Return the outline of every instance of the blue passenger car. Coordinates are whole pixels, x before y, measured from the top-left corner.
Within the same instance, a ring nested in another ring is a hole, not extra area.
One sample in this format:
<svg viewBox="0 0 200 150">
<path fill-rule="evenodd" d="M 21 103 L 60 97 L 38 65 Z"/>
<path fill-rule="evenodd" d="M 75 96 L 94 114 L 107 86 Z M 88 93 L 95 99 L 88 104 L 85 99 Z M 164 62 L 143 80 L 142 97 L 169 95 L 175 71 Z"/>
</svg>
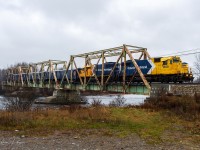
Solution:
<svg viewBox="0 0 200 150">
<path fill-rule="evenodd" d="M 57 79 L 58 80 L 62 80 L 64 73 L 62 70 L 56 70 L 55 72 Z"/>
<path fill-rule="evenodd" d="M 77 71 L 75 70 L 68 70 L 67 75 L 68 79 L 71 80 L 71 71 L 72 73 L 72 81 L 77 81 L 78 77 Z"/>
<path fill-rule="evenodd" d="M 19 77 L 19 75 L 17 74 L 13 74 L 13 76 L 12 77 L 14 81 L 18 81 Z"/>
<path fill-rule="evenodd" d="M 65 80 L 66 78 L 66 70 L 59 70 L 55 71 L 55 72 L 57 79 L 57 80 L 61 81 L 62 79 Z M 64 78 L 64 76 L 65 76 L 65 77 Z"/>
<path fill-rule="evenodd" d="M 25 81 L 29 78 L 26 77 L 28 77 L 26 73 L 22 73 L 22 77 L 23 81 Z"/>
</svg>

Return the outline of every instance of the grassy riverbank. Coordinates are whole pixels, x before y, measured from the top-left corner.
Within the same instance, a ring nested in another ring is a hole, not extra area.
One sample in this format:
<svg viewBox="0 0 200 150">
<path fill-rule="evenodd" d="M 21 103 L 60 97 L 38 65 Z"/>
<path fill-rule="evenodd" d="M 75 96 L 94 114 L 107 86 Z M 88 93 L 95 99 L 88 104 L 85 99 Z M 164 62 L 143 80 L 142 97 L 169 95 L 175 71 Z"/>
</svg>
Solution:
<svg viewBox="0 0 200 150">
<path fill-rule="evenodd" d="M 19 130 L 19 131 L 14 133 L 21 135 L 34 136 L 47 135 L 57 131 L 92 129 L 97 129 L 102 132 L 103 131 L 105 135 L 111 136 L 114 135 L 122 137 L 135 133 L 141 137 L 149 142 L 157 143 L 158 142 L 162 142 L 161 138 L 165 133 L 169 131 L 173 133 L 179 132 L 190 133 L 192 138 L 195 136 L 194 141 L 200 140 L 199 135 L 200 134 L 199 129 L 200 129 L 198 121 L 186 121 L 179 118 L 173 115 L 168 115 L 172 113 L 167 113 L 167 111 L 154 111 L 151 109 L 134 108 L 100 107 L 95 107 L 85 108 L 72 106 L 68 108 L 53 109 L 37 110 L 21 112 L 16 112 L 2 111 L 0 114 L 0 129 L 12 131 Z"/>
</svg>

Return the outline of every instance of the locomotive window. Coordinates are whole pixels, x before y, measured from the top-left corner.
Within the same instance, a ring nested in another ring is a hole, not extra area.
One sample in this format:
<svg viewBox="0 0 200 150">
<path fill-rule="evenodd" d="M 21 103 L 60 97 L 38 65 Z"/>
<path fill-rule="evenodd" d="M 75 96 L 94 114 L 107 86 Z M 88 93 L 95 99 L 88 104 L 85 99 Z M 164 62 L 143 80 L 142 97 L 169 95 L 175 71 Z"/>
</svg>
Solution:
<svg viewBox="0 0 200 150">
<path fill-rule="evenodd" d="M 173 61 L 174 63 L 178 63 L 179 61 L 179 59 L 174 58 Z"/>
<path fill-rule="evenodd" d="M 183 67 L 187 65 L 186 64 L 182 64 Z"/>
<path fill-rule="evenodd" d="M 160 62 L 161 58 L 154 58 L 154 62 Z"/>
<path fill-rule="evenodd" d="M 170 64 L 172 64 L 172 60 L 170 60 Z"/>
<path fill-rule="evenodd" d="M 163 61 L 163 65 L 167 65 L 167 61 Z"/>
</svg>

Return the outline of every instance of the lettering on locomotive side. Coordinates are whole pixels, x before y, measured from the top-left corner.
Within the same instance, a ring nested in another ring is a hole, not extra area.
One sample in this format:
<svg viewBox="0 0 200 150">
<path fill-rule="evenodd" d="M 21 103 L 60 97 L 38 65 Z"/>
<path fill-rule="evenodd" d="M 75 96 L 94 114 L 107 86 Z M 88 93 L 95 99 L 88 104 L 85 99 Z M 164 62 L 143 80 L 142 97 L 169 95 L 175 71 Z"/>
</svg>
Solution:
<svg viewBox="0 0 200 150">
<path fill-rule="evenodd" d="M 104 69 L 104 71 L 111 71 L 113 69 L 111 68 L 108 68 Z M 98 71 L 102 71 L 102 69 L 98 69 Z"/>
<path fill-rule="evenodd" d="M 147 66 L 139 66 L 140 69 L 147 69 Z M 131 70 L 135 70 L 135 67 L 127 67 L 127 69 Z"/>
<path fill-rule="evenodd" d="M 133 67 L 127 67 L 128 70 L 135 70 L 135 69 L 134 65 Z M 147 66 L 139 66 L 141 70 L 142 69 L 147 69 Z M 113 69 L 111 68 L 105 68 L 104 71 L 111 71 Z M 102 69 L 98 69 L 97 71 L 102 71 Z M 116 66 L 116 68 L 117 68 L 117 67 Z"/>
</svg>

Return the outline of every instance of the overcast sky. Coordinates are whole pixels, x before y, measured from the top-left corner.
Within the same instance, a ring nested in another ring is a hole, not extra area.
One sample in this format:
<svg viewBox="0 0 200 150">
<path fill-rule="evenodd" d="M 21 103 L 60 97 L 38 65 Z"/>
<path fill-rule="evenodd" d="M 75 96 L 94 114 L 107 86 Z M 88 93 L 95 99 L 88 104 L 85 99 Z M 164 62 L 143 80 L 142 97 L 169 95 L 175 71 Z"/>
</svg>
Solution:
<svg viewBox="0 0 200 150">
<path fill-rule="evenodd" d="M 152 57 L 160 55 L 178 52 L 192 49 L 199 48 L 200 32 L 200 0 L 111 0 L 0 0 L 0 68 L 4 68 L 17 62 L 35 62 L 52 59 L 61 60 L 68 60 L 70 55 L 119 46 L 123 44 L 127 44 L 146 47 Z M 192 67 L 195 56 L 187 56 L 182 59 L 189 62 Z"/>
</svg>

